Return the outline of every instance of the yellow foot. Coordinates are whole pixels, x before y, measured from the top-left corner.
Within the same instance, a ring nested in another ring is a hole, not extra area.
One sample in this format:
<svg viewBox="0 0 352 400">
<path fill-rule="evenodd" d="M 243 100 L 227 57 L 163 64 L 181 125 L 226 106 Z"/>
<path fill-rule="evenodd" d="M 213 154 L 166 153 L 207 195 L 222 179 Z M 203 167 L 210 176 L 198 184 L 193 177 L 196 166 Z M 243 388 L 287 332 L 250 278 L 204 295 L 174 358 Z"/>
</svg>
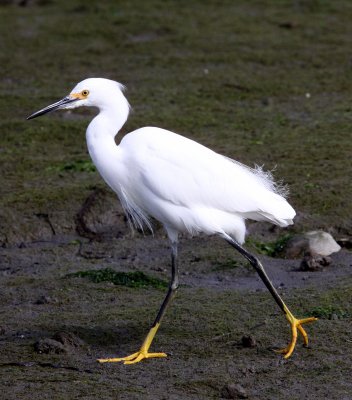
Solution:
<svg viewBox="0 0 352 400">
<path fill-rule="evenodd" d="M 147 335 L 139 351 L 128 356 L 120 358 L 114 358 L 100 359 L 96 360 L 100 363 L 121 362 L 125 364 L 132 364 L 137 363 L 144 359 L 151 358 L 156 358 L 167 357 L 167 353 L 149 353 L 148 351 L 155 335 L 159 327 L 160 323 L 156 323 L 150 330 Z"/>
<path fill-rule="evenodd" d="M 291 342 L 286 348 L 279 350 L 275 351 L 279 353 L 284 354 L 284 358 L 289 358 L 292 354 L 294 350 L 297 341 L 298 331 L 299 331 L 303 337 L 304 342 L 304 346 L 308 347 L 308 335 L 304 329 L 301 325 L 305 323 L 315 322 L 318 318 L 313 317 L 302 319 L 296 319 L 287 308 L 286 313 L 286 317 L 289 322 L 291 326 Z"/>
<path fill-rule="evenodd" d="M 121 362 L 125 364 L 133 364 L 139 362 L 144 359 L 151 358 L 156 358 L 167 357 L 167 353 L 149 353 L 146 351 L 141 350 L 137 352 L 125 357 L 119 358 L 114 358 L 100 359 L 96 360 L 100 363 Z"/>
</svg>

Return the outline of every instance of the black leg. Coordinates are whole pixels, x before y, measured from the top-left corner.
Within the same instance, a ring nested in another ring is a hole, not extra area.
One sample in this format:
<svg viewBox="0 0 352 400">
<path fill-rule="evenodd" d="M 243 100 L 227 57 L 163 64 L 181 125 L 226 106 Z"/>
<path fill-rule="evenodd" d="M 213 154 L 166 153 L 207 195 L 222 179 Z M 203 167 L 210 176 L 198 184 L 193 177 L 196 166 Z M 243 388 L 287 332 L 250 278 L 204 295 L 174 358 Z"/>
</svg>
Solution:
<svg viewBox="0 0 352 400">
<path fill-rule="evenodd" d="M 178 271 L 178 254 L 177 243 L 172 243 L 171 248 L 172 251 L 171 256 L 171 262 L 172 272 L 171 279 L 168 290 L 167 294 L 161 306 L 154 322 L 152 328 L 160 323 L 164 315 L 169 304 L 175 295 L 179 284 Z"/>
<path fill-rule="evenodd" d="M 155 320 L 144 341 L 139 351 L 130 355 L 126 357 L 119 358 L 115 358 L 99 359 L 98 361 L 102 363 L 111 362 L 117 362 L 121 361 L 125 364 L 131 364 L 136 363 L 146 358 L 163 357 L 168 356 L 164 353 L 149 353 L 149 349 L 159 327 L 162 319 L 170 302 L 176 293 L 178 286 L 178 271 L 177 248 L 177 241 L 173 241 L 171 245 L 172 253 L 172 273 L 168 291 L 164 300 L 159 310 Z"/>
<path fill-rule="evenodd" d="M 227 235 L 223 235 L 226 241 L 246 258 L 255 269 L 268 289 L 272 295 L 274 299 L 284 313 L 291 326 L 291 341 L 289 345 L 285 348 L 277 352 L 283 353 L 285 358 L 287 358 L 291 356 L 295 347 L 297 339 L 298 331 L 300 332 L 303 337 L 305 346 L 309 345 L 308 344 L 308 336 L 304 329 L 303 330 L 302 324 L 312 322 L 318 319 L 313 317 L 302 319 L 296 319 L 290 311 L 274 287 L 267 275 L 262 265 L 258 259 L 253 255 L 246 250 L 238 243 L 234 239 Z"/>
<path fill-rule="evenodd" d="M 231 238 L 226 238 L 227 242 L 244 256 L 250 263 L 255 269 L 266 286 L 283 312 L 285 312 L 285 306 L 283 301 L 277 292 L 269 278 L 266 273 L 263 266 L 257 258 L 246 250 L 234 240 Z"/>
</svg>

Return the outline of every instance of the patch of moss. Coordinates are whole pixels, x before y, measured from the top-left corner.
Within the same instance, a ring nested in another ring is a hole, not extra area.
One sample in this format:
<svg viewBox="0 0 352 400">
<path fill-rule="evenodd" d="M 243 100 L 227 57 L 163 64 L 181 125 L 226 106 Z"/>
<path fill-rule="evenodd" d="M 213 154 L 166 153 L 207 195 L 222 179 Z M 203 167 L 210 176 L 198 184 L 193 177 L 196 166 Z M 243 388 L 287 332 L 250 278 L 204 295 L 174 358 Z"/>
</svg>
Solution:
<svg viewBox="0 0 352 400">
<path fill-rule="evenodd" d="M 291 234 L 287 234 L 283 236 L 282 236 L 277 240 L 273 242 L 261 242 L 248 238 L 247 241 L 248 242 L 254 246 L 257 251 L 261 254 L 263 254 L 272 257 L 276 257 L 280 255 L 287 243 L 289 239 L 291 239 L 292 235 Z"/>
<path fill-rule="evenodd" d="M 53 167 L 53 166 L 48 167 L 47 170 L 54 171 L 62 172 L 64 171 L 85 172 L 95 172 L 96 168 L 92 162 L 88 160 L 77 160 L 70 162 L 61 164 L 61 165 Z"/>
<path fill-rule="evenodd" d="M 328 305 L 330 306 L 323 306 L 314 308 L 311 312 L 312 316 L 323 319 L 344 319 L 349 318 L 349 313 L 345 310 L 341 309 L 340 307 L 336 307 L 332 305 Z"/>
<path fill-rule="evenodd" d="M 81 277 L 88 278 L 95 283 L 106 282 L 110 282 L 119 285 L 136 288 L 152 287 L 157 288 L 165 288 L 168 284 L 164 281 L 157 278 L 150 277 L 142 272 L 138 271 L 134 272 L 117 272 L 110 268 L 104 268 L 106 269 L 95 270 L 79 271 L 67 276 L 74 277 Z"/>
</svg>

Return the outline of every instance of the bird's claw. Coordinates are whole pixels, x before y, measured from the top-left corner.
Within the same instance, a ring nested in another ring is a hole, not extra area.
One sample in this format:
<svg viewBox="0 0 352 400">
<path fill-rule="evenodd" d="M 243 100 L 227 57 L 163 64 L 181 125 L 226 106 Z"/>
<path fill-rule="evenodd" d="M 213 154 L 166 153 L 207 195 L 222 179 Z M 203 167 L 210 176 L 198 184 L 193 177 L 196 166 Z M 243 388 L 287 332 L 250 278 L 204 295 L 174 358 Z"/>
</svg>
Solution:
<svg viewBox="0 0 352 400">
<path fill-rule="evenodd" d="M 148 351 L 155 335 L 159 327 L 160 323 L 155 323 L 148 333 L 139 351 L 132 354 L 128 356 L 120 358 L 114 358 L 100 359 L 96 360 L 100 363 L 121 362 L 125 364 L 132 364 L 137 363 L 143 360 L 143 359 L 167 357 L 167 353 L 149 353 Z"/>
<path fill-rule="evenodd" d="M 132 364 L 137 363 L 143 360 L 143 359 L 152 358 L 156 358 L 167 357 L 167 353 L 148 353 L 148 351 L 141 349 L 141 350 L 128 356 L 120 358 L 116 358 L 98 359 L 97 361 L 100 363 L 121 362 L 125 364 Z"/>
<path fill-rule="evenodd" d="M 308 345 L 308 336 L 306 332 L 302 326 L 302 324 L 316 321 L 319 318 L 311 317 L 303 319 L 297 319 L 287 310 L 286 314 L 286 318 L 287 318 L 291 326 L 291 341 L 289 345 L 283 349 L 277 350 L 275 351 L 278 353 L 284 354 L 284 358 L 289 358 L 292 354 L 294 350 L 297 341 L 298 331 L 300 332 L 303 337 L 304 342 L 304 346 L 307 347 Z"/>
</svg>

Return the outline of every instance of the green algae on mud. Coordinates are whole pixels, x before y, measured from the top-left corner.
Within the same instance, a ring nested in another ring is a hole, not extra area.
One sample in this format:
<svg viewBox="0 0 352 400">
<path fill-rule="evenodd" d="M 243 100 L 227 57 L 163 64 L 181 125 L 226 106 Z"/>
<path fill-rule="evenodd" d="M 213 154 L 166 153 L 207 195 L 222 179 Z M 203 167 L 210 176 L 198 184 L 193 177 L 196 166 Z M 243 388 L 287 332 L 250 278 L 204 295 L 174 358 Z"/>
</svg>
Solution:
<svg viewBox="0 0 352 400">
<path fill-rule="evenodd" d="M 344 310 L 340 308 L 338 308 L 332 305 L 330 305 L 325 307 L 321 306 L 314 308 L 311 312 L 311 314 L 315 317 L 325 319 L 334 319 L 349 318 L 349 314 Z"/>
<path fill-rule="evenodd" d="M 96 283 L 105 282 L 110 282 L 116 285 L 118 285 L 136 288 L 154 287 L 155 288 L 165 288 L 168 284 L 164 281 L 157 278 L 151 277 L 140 271 L 130 272 L 124 272 L 116 271 L 110 268 L 106 268 L 104 269 L 94 270 L 80 271 L 67 275 L 67 277 L 77 277 L 88 278 Z"/>
<path fill-rule="evenodd" d="M 91 161 L 83 160 L 78 159 L 68 163 L 63 163 L 62 165 L 49 167 L 48 166 L 47 170 L 52 171 L 52 170 L 60 172 L 68 171 L 87 172 L 95 172 L 97 171 L 95 166 L 94 165 Z"/>
<path fill-rule="evenodd" d="M 152 349 L 168 352 L 166 360 L 149 360 L 132 368 L 117 364 L 102 367 L 94 361 L 101 356 L 123 356 L 139 347 L 153 319 L 163 297 L 160 290 L 142 290 L 112 285 L 98 285 L 87 279 L 53 279 L 53 276 L 66 276 L 62 260 L 66 249 L 53 247 L 52 259 L 43 256 L 38 266 L 29 264 L 25 271 L 31 279 L 18 279 L 22 272 L 14 270 L 2 279 L 2 313 L 0 323 L 5 329 L 0 350 L 0 356 L 4 363 L 13 362 L 13 366 L 0 366 L 0 374 L 12 387 L 4 387 L 4 393 L 12 400 L 11 391 L 16 387 L 16 398 L 27 399 L 48 394 L 57 399 L 71 397 L 85 398 L 160 399 L 167 395 L 187 399 L 217 399 L 223 385 L 238 381 L 253 399 L 303 398 L 305 393 L 309 393 L 312 399 L 318 399 L 330 392 L 330 384 L 340 383 L 330 398 L 339 400 L 349 389 L 349 382 L 343 378 L 342 371 L 348 376 L 350 370 L 348 342 L 351 317 L 335 320 L 323 319 L 307 327 L 311 346 L 307 349 L 300 347 L 301 338 L 292 359 L 284 362 L 271 348 L 284 346 L 290 338 L 289 326 L 267 291 L 256 292 L 229 290 L 215 290 L 209 287 L 181 287 L 161 326 Z M 351 314 L 351 279 L 344 279 L 328 290 L 321 288 L 284 289 L 285 301 L 297 317 L 309 316 L 312 309 L 318 304 L 331 304 L 335 309 L 343 307 Z M 40 338 L 51 337 L 59 331 L 72 332 L 88 345 L 88 349 L 59 356 L 34 353 L 33 344 Z M 241 336 L 249 334 L 255 338 L 258 346 L 245 349 L 241 344 Z M 87 268 L 88 259 L 72 257 L 70 267 L 82 270 Z M 55 296 L 56 301 L 39 304 L 35 302 L 39 294 Z M 184 245 L 186 253 L 193 250 L 188 241 Z M 40 269 L 40 275 L 31 273 L 27 268 Z M 199 252 L 207 251 L 208 245 L 206 240 Z M 15 366 L 17 361 L 22 361 L 22 366 Z M 30 253 L 30 247 L 22 250 Z M 31 384 L 22 389 L 26 382 Z"/>
<path fill-rule="evenodd" d="M 272 257 L 276 257 L 280 256 L 280 255 L 284 249 L 288 241 L 293 237 L 293 233 L 288 233 L 282 236 L 281 236 L 274 241 L 272 242 L 261 242 L 250 237 L 246 240 L 247 244 L 255 248 L 256 252 Z"/>
</svg>

